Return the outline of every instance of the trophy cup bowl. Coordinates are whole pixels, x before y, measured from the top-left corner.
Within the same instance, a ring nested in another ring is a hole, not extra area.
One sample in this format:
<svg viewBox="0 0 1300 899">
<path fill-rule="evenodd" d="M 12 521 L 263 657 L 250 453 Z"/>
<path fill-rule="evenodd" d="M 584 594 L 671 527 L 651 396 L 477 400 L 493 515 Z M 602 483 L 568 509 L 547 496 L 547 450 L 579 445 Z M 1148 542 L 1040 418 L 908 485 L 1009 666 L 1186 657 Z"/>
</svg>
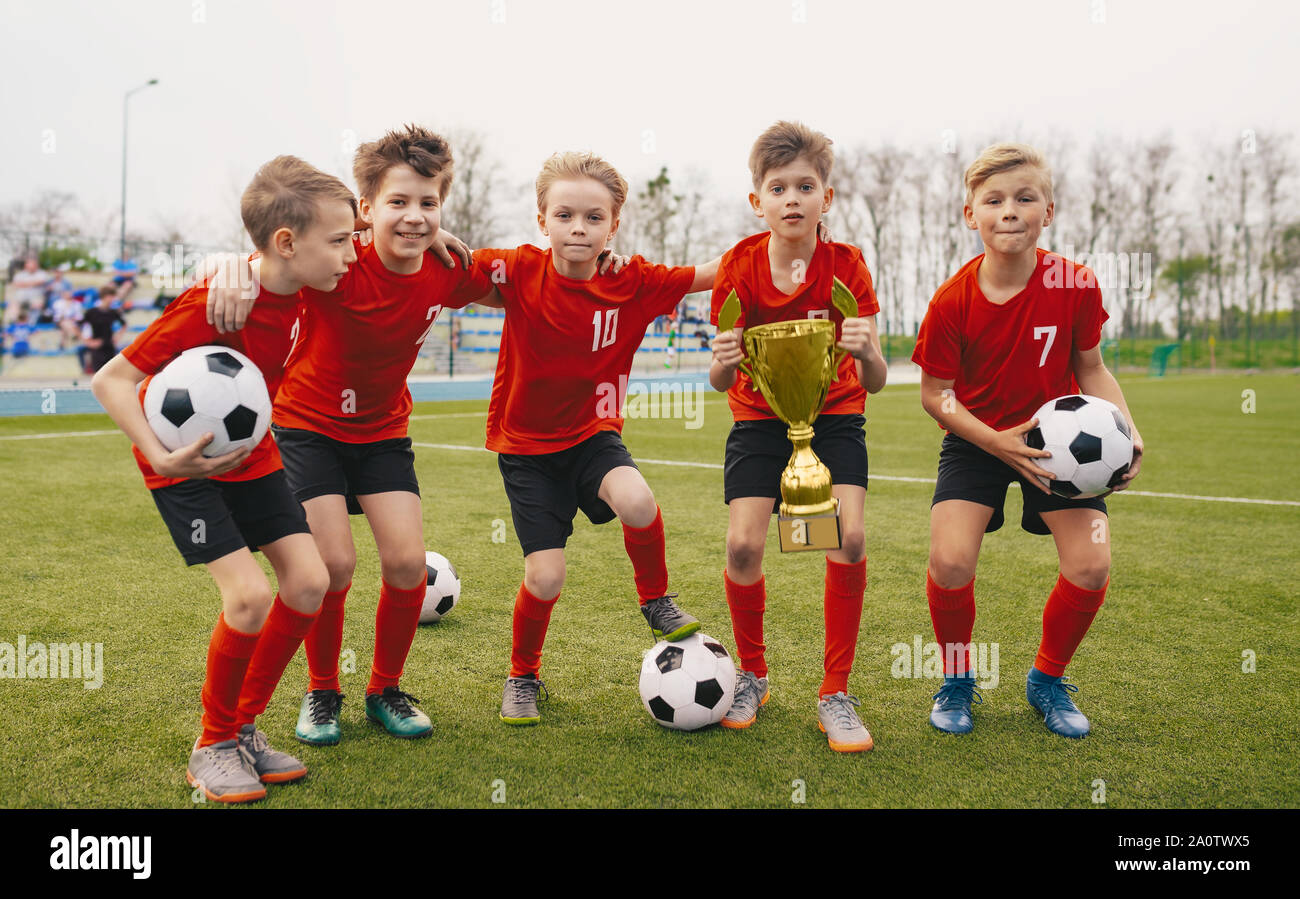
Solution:
<svg viewBox="0 0 1300 899">
<path fill-rule="evenodd" d="M 823 318 L 772 323 L 744 329 L 742 338 L 748 358 L 744 368 L 775 414 L 788 425 L 788 435 L 794 450 L 781 478 L 782 550 L 840 548 L 838 501 L 831 495 L 831 474 L 810 448 L 814 432 L 812 426 L 825 401 L 840 355 L 835 346 L 836 330 L 834 323 Z M 821 537 L 810 537 L 809 519 L 822 519 L 826 525 L 833 519 L 833 540 L 825 527 L 813 527 Z"/>
</svg>

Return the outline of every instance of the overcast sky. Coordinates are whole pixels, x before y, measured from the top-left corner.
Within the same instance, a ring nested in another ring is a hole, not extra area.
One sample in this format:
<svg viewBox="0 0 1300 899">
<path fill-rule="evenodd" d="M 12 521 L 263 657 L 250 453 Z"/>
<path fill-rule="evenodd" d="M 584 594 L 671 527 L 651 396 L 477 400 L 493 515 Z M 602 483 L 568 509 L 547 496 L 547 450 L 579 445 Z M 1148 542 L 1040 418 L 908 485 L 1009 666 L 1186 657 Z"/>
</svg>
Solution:
<svg viewBox="0 0 1300 899">
<path fill-rule="evenodd" d="M 604 0 L 512 0 L 295 2 L 291 0 L 101 0 L 97 2 L 1 0 L 5 43 L 0 204 L 27 200 L 39 188 L 73 191 L 92 214 L 116 210 L 121 186 L 122 94 L 154 77 L 160 82 L 130 99 L 128 226 L 148 233 L 167 221 L 228 230 L 238 193 L 262 161 L 289 152 L 350 180 L 350 148 L 406 121 L 417 121 L 438 130 L 479 129 L 506 167 L 512 191 L 521 199 L 542 160 L 557 149 L 590 149 L 606 156 L 634 183 L 666 165 L 677 176 L 694 167 L 743 202 L 748 148 L 760 130 L 779 118 L 797 118 L 825 132 L 840 146 L 887 141 L 915 147 L 956 136 L 1063 131 L 1089 143 L 1099 131 L 1137 137 L 1167 132 L 1187 143 L 1212 133 L 1230 140 L 1245 129 L 1300 131 L 1300 5 L 1286 2 L 1110 0 L 847 2 L 843 0 Z M 531 239 L 534 228 L 522 212 L 515 239 Z"/>
</svg>

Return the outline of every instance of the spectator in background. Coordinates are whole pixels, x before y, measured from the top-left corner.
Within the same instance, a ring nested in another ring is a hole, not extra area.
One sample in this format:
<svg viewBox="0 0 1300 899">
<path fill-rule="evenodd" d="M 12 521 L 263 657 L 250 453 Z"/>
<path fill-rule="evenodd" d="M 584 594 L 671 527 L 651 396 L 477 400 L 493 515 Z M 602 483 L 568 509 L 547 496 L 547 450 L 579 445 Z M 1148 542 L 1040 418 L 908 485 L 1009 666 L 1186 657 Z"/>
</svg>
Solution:
<svg viewBox="0 0 1300 899">
<path fill-rule="evenodd" d="M 33 329 L 30 320 L 30 313 L 26 310 L 21 310 L 15 321 L 9 325 L 6 331 L 9 338 L 9 351 L 13 359 L 22 358 L 30 353 L 30 339 Z"/>
<path fill-rule="evenodd" d="M 54 324 L 53 313 L 53 305 L 61 296 L 72 291 L 72 285 L 64 273 L 67 267 L 65 262 L 64 267 L 51 273 L 50 279 L 45 286 L 45 297 L 37 319 L 37 324 Z"/>
<path fill-rule="evenodd" d="M 121 307 L 127 310 L 131 308 L 129 296 L 135 285 L 139 275 L 140 269 L 139 265 L 135 260 L 123 258 L 115 260 L 112 267 L 114 272 L 113 283 L 118 287 L 118 297 L 121 302 Z"/>
<path fill-rule="evenodd" d="M 83 358 L 83 369 L 87 375 L 97 372 L 112 359 L 118 351 L 114 341 L 114 330 L 127 324 L 120 311 L 112 308 L 118 289 L 113 285 L 106 285 L 100 289 L 97 305 L 85 311 L 83 318 L 83 347 L 86 352 Z"/>
<path fill-rule="evenodd" d="M 83 314 L 83 304 L 73 295 L 71 290 L 67 290 L 57 297 L 51 306 L 51 318 L 53 322 L 60 330 L 60 349 L 65 350 L 77 344 L 79 340 Z"/>
<path fill-rule="evenodd" d="M 11 323 L 16 320 L 19 314 L 24 311 L 39 311 L 44 305 L 46 285 L 50 276 L 39 267 L 39 258 L 35 255 L 28 255 L 22 269 L 15 273 L 10 285 L 9 297 L 6 313 L 6 323 Z"/>
</svg>

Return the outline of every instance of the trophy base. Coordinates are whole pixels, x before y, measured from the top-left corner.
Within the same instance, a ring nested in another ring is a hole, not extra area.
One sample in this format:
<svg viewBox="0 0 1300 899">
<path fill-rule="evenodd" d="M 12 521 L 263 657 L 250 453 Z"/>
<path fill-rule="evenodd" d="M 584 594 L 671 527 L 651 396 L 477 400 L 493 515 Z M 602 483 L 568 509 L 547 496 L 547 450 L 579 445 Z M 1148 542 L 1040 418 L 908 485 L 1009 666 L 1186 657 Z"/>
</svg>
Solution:
<svg viewBox="0 0 1300 899">
<path fill-rule="evenodd" d="M 778 515 L 778 533 L 781 552 L 826 551 L 841 549 L 842 543 L 842 531 L 837 501 L 835 509 L 829 513 L 807 516 Z"/>
</svg>

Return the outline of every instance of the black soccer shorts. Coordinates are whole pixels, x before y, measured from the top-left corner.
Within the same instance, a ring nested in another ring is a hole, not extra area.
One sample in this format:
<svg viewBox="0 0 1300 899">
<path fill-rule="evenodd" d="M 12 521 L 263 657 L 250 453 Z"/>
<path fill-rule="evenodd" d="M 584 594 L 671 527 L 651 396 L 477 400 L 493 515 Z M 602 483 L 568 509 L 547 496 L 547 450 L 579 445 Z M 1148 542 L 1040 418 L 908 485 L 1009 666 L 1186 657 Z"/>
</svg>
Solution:
<svg viewBox="0 0 1300 899">
<path fill-rule="evenodd" d="M 301 502 L 323 495 L 341 495 L 345 497 L 349 514 L 363 514 L 356 497 L 384 492 L 403 491 L 421 495 L 414 467 L 414 454 L 410 437 L 393 438 L 367 443 L 346 443 L 312 431 L 271 426 L 295 497 Z"/>
<path fill-rule="evenodd" d="M 724 502 L 729 504 L 733 499 L 748 497 L 780 498 L 780 479 L 793 451 L 786 423 L 778 419 L 735 421 L 726 442 L 724 468 Z M 864 435 L 865 417 L 861 414 L 819 416 L 814 422 L 813 451 L 829 470 L 833 483 L 868 487 L 868 457 Z"/>
<path fill-rule="evenodd" d="M 970 501 L 993 508 L 994 512 L 985 530 L 987 534 L 998 530 L 1004 523 L 1004 504 L 1009 484 L 1014 481 L 1020 483 L 1023 502 L 1021 528 L 1032 534 L 1049 535 L 1050 531 L 1040 513 L 1073 508 L 1087 508 L 1107 513 L 1107 506 L 1102 498 L 1070 499 L 1044 493 L 1035 485 L 1029 483 L 1010 466 L 955 434 L 948 433 L 943 440 L 938 469 L 938 476 L 932 504 L 954 499 Z"/>
<path fill-rule="evenodd" d="M 174 485 L 153 489 L 151 493 L 178 549 L 188 565 L 206 564 L 245 547 L 254 550 L 291 534 L 310 532 L 303 509 L 290 490 L 284 470 L 278 470 L 260 478 L 244 481 L 222 481 L 205 478 L 187 480 Z"/>
<path fill-rule="evenodd" d="M 601 431 L 574 446 L 558 452 L 534 455 L 502 453 L 498 455 L 498 466 L 502 475 L 515 529 L 525 556 L 537 551 L 564 547 L 573 531 L 573 521 L 579 507 L 593 524 L 603 524 L 617 517 L 611 507 L 597 495 L 601 484 L 607 472 L 621 466 L 637 467 L 618 433 L 611 431 Z"/>
</svg>

